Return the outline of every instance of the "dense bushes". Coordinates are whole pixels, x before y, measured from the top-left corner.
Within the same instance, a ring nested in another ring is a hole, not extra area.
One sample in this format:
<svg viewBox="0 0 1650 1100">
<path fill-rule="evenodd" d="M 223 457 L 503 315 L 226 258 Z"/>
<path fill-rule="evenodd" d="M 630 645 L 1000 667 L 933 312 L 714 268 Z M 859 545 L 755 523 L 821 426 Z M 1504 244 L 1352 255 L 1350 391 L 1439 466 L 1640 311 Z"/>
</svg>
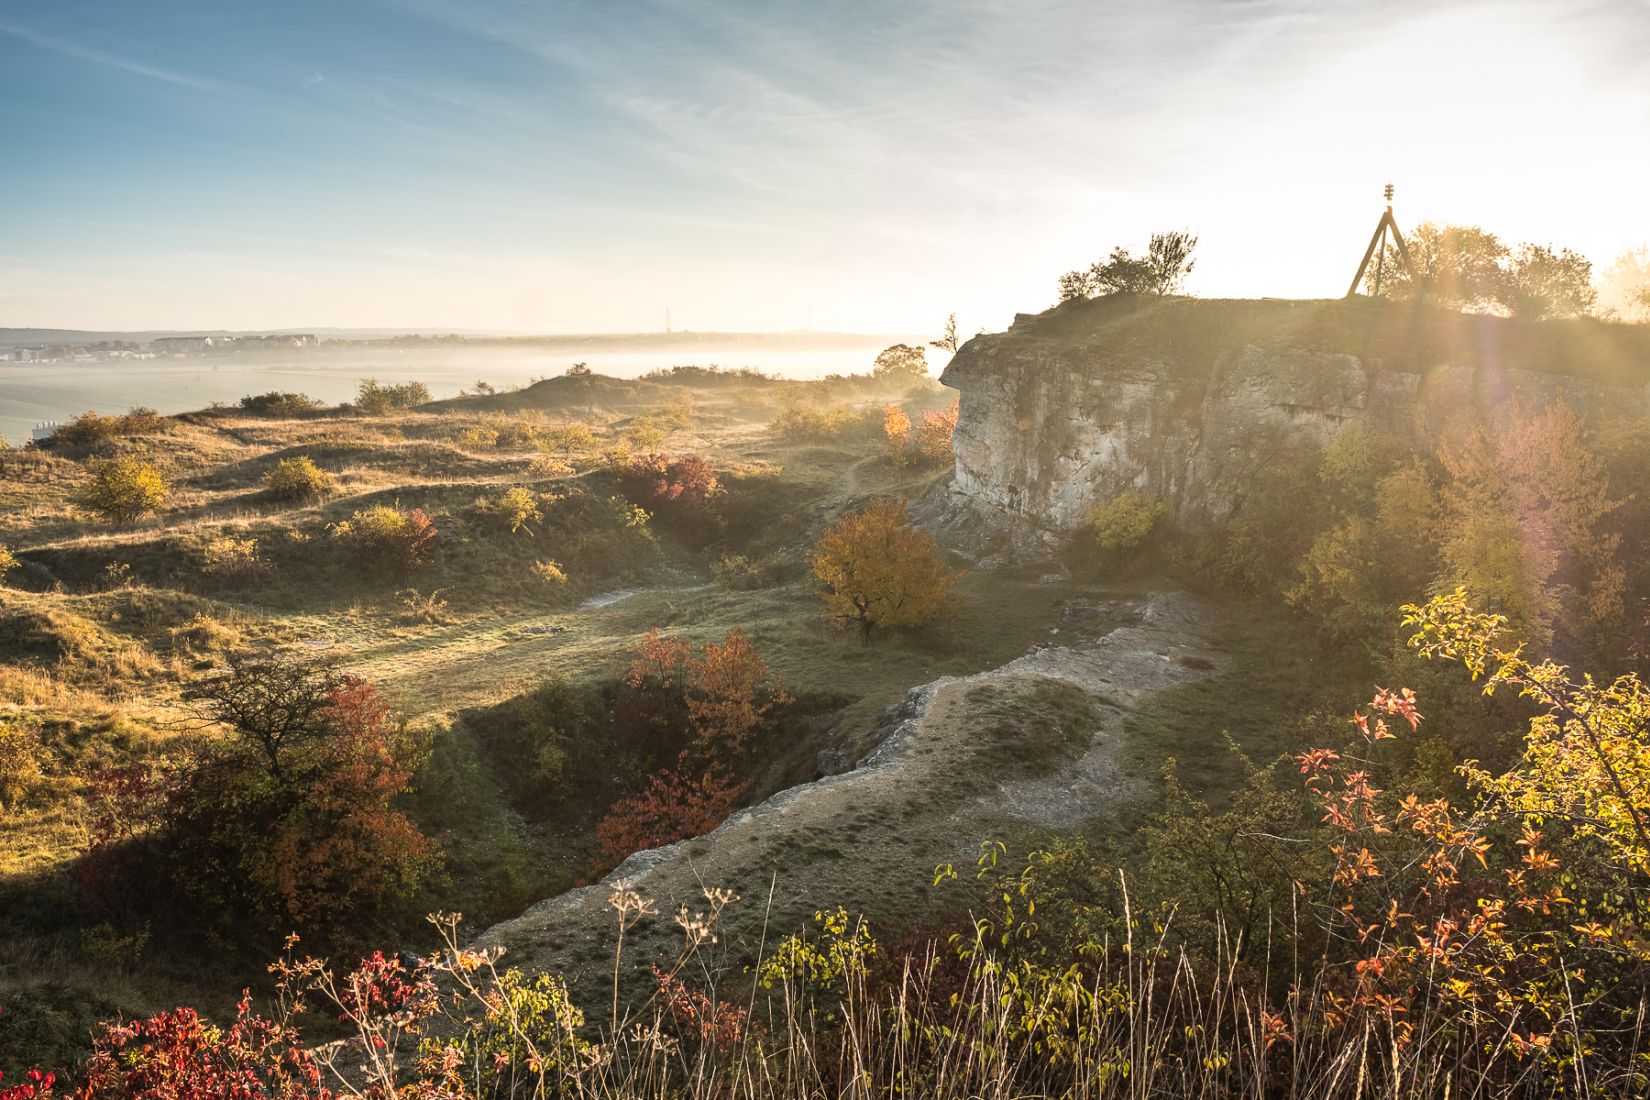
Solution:
<svg viewBox="0 0 1650 1100">
<path fill-rule="evenodd" d="M 368 415 L 383 415 L 395 410 L 406 409 L 431 402 L 431 393 L 423 382 L 384 385 L 371 378 L 359 382 L 355 406 L 358 410 Z"/>
<path fill-rule="evenodd" d="M 130 523 L 147 513 L 158 511 L 168 500 L 170 493 L 168 482 L 157 468 L 134 457 L 126 456 L 98 461 L 92 464 L 90 480 L 74 494 L 74 502 L 83 508 L 113 522 Z"/>
<path fill-rule="evenodd" d="M 302 393 L 271 391 L 263 394 L 242 396 L 239 403 L 242 410 L 253 415 L 281 418 L 297 417 L 322 409 L 322 403 Z"/>
<path fill-rule="evenodd" d="M 376 953 L 342 974 L 311 958 L 278 962 L 279 1012 L 267 1021 L 242 1006 L 235 1026 L 209 1029 L 188 1009 L 103 1028 L 85 1077 L 108 1095 L 161 1100 L 181 1081 L 215 1082 L 224 1065 L 261 1073 L 285 1066 L 301 1091 L 316 1044 L 297 1033 L 298 1005 L 313 997 L 346 1027 L 346 1047 L 379 1081 L 450 1097 L 568 1095 L 644 1096 L 722 1096 L 729 1085 L 767 1097 L 876 1095 L 1117 1097 L 1430 1096 L 1454 1092 L 1463 1079 L 1486 1098 L 1571 1095 L 1644 1095 L 1642 1009 L 1650 956 L 1642 932 L 1650 863 L 1650 688 L 1633 675 L 1603 684 L 1524 657 L 1500 618 L 1476 612 L 1455 592 L 1406 611 L 1412 647 L 1534 707 L 1518 761 L 1499 775 L 1463 768 L 1467 794 L 1416 788 L 1406 744 L 1423 727 L 1422 700 L 1407 690 L 1378 690 L 1332 742 L 1308 744 L 1279 767 L 1253 769 L 1245 795 L 1218 813 L 1178 793 L 1134 849 L 1115 859 L 1068 840 L 1011 860 L 1002 842 L 984 842 L 974 868 L 937 867 L 933 882 L 967 912 L 966 922 L 908 935 L 824 904 L 810 929 L 766 939 L 754 960 L 712 952 L 736 896 L 716 887 L 677 914 L 681 945 L 648 971 L 627 963 L 627 936 L 658 908 L 624 881 L 609 886 L 612 984 L 586 1000 L 601 1016 L 588 1018 L 561 979 L 499 974 L 491 956 L 459 948 L 454 917 L 437 917 L 443 948 L 414 968 Z M 734 803 L 723 782 L 665 770 L 619 804 L 601 832 L 611 860 L 628 848 L 707 830 Z M 637 661 L 652 671 L 674 665 L 642 654 Z"/>
<path fill-rule="evenodd" d="M 458 442 L 471 447 L 485 447 L 499 449 L 527 449 L 539 446 L 543 438 L 543 430 L 536 420 L 519 417 L 491 416 L 463 430 L 458 437 Z"/>
<path fill-rule="evenodd" d="M 843 406 L 824 408 L 809 406 L 796 406 L 786 410 L 769 425 L 769 430 L 783 441 L 795 443 L 818 443 L 833 442 L 863 430 L 869 421 L 865 415 Z"/>
<path fill-rule="evenodd" d="M 1619 423 L 1592 434 L 1562 402 L 1539 412 L 1514 412 L 1498 422 L 1456 425 L 1434 454 L 1415 454 L 1407 444 L 1360 425 L 1344 428 L 1322 453 L 1300 452 L 1280 457 L 1252 482 L 1232 518 L 1205 549 L 1201 565 L 1251 590 L 1280 595 L 1315 618 L 1333 639 L 1384 643 L 1399 604 L 1419 593 L 1464 585 L 1476 601 L 1509 617 L 1516 632 L 1539 646 L 1582 652 L 1608 663 L 1630 656 L 1639 640 L 1625 609 L 1650 593 L 1650 571 L 1640 566 L 1650 533 L 1650 513 L 1635 496 L 1643 437 Z"/>
<path fill-rule="evenodd" d="M 627 497 L 648 510 L 679 537 L 701 547 L 720 537 L 720 521 L 714 507 L 725 492 L 716 470 L 707 458 L 691 454 L 669 459 L 655 453 L 631 458 L 620 472 L 620 481 Z"/>
<path fill-rule="evenodd" d="M 615 710 L 621 738 L 646 749 L 641 755 L 655 770 L 646 776 L 642 789 L 617 800 L 596 827 L 598 851 L 591 875 L 601 874 L 635 851 L 659 846 L 710 831 L 737 806 L 750 785 L 735 774 L 749 763 L 755 738 L 772 727 L 777 712 L 792 702 L 744 634 L 734 629 L 719 643 L 707 643 L 699 649 L 653 630 L 638 649 L 626 673 Z"/>
<path fill-rule="evenodd" d="M 608 713 L 609 703 L 600 689 L 556 678 L 499 705 L 465 714 L 464 721 L 486 747 L 490 757 L 510 765 L 500 769 L 500 778 L 512 803 L 532 810 L 535 816 L 563 819 L 577 814 L 564 796 L 567 791 L 583 788 L 604 789 L 616 779 L 611 747 L 613 733 Z"/>
<path fill-rule="evenodd" d="M 592 873 L 600 873 L 640 848 L 657 846 L 703 832 L 719 823 L 745 794 L 754 767 L 780 747 L 773 740 L 793 702 L 743 633 L 734 630 L 719 641 L 696 647 L 653 631 L 636 650 L 621 679 L 599 688 L 556 679 L 498 706 L 466 714 L 464 720 L 500 768 L 512 804 L 533 817 L 594 831 L 596 840 Z"/>
<path fill-rule="evenodd" d="M 122 415 L 106 416 L 90 411 L 59 427 L 39 445 L 51 449 L 90 449 L 118 437 L 157 433 L 165 429 L 168 421 L 153 410 L 137 407 Z"/>
</svg>

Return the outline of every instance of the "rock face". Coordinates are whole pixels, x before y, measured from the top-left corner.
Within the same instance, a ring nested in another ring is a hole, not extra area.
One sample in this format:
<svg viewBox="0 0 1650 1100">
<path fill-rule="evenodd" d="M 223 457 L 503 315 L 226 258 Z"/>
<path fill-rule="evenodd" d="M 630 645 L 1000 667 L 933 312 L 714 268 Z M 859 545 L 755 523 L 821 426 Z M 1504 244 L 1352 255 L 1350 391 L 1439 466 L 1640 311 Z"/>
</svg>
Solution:
<svg viewBox="0 0 1650 1100">
<path fill-rule="evenodd" d="M 958 352 L 940 380 L 960 392 L 954 491 L 977 509 L 1058 531 L 1076 526 L 1093 504 L 1134 488 L 1168 501 L 1183 522 L 1216 522 L 1240 506 L 1244 487 L 1261 467 L 1296 447 L 1322 448 L 1344 424 L 1362 419 L 1426 445 L 1454 421 L 1567 401 L 1585 417 L 1650 411 L 1650 328 L 1581 321 L 1535 323 L 1460 314 L 1403 303 L 1357 301 L 1234 301 L 1101 299 L 1067 304 L 1035 317 L 1021 315 L 1007 333 L 975 337 Z"/>
</svg>

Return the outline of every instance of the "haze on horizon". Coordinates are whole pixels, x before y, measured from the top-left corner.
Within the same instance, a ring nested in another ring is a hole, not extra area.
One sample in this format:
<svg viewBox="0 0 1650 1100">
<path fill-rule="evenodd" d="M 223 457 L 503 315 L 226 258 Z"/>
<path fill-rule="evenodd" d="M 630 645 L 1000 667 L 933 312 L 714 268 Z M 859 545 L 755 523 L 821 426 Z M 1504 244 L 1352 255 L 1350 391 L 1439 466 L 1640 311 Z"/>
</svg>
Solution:
<svg viewBox="0 0 1650 1100">
<path fill-rule="evenodd" d="M 1552 242 L 1585 252 L 1599 269 L 1650 235 L 1643 199 L 1650 166 L 1650 8 L 1639 0 L 1449 4 L 1297 0 L 849 4 L 398 0 L 257 3 L 0 0 L 0 127 L 9 164 L 0 177 L 0 325 L 97 329 L 359 327 L 577 332 L 659 330 L 668 305 L 676 327 L 703 330 L 933 331 L 954 311 L 965 333 L 1053 303 L 1056 275 L 1165 228 L 1189 227 L 1203 238 L 1190 290 L 1206 296 L 1331 296 L 1341 293 L 1380 210 L 1380 185 L 1395 181 L 1399 219 L 1478 223 L 1510 240 Z"/>
</svg>

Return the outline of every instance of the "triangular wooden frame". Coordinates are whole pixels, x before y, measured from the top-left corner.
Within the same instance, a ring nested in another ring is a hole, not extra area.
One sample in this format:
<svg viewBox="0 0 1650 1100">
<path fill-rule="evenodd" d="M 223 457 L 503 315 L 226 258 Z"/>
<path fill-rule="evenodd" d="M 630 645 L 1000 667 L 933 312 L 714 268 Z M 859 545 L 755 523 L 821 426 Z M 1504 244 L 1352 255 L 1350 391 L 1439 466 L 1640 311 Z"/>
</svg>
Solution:
<svg viewBox="0 0 1650 1100">
<path fill-rule="evenodd" d="M 1396 245 L 1399 256 L 1413 284 L 1419 282 L 1403 238 L 1393 215 L 1392 206 L 1388 203 L 1347 293 L 1347 299 L 1355 296 L 1372 259 L 1376 257 L 1379 248 L 1376 273 L 1375 295 L 1379 295 L 1385 252 L 1385 235 L 1390 232 Z M 1389 185 L 1387 198 L 1391 197 Z"/>
</svg>

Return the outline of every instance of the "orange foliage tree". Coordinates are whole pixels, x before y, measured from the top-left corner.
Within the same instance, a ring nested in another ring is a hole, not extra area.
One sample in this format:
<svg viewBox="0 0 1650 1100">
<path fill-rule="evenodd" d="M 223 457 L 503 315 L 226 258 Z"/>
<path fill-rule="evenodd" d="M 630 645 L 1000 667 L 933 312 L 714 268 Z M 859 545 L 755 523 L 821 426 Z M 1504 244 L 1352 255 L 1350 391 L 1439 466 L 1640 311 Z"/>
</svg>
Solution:
<svg viewBox="0 0 1650 1100">
<path fill-rule="evenodd" d="M 846 517 L 824 534 L 809 558 L 814 575 L 822 586 L 821 595 L 828 615 L 841 626 L 857 625 L 862 641 L 868 641 L 874 630 L 926 624 L 941 615 L 953 603 L 952 590 L 961 573 L 950 571 L 939 556 L 932 536 L 911 523 L 903 502 L 883 498 Z"/>
<path fill-rule="evenodd" d="M 943 410 L 924 410 L 917 432 L 917 451 L 924 460 L 938 464 L 950 461 L 953 455 L 953 436 L 958 418 L 959 404 L 954 402 Z"/>
</svg>

